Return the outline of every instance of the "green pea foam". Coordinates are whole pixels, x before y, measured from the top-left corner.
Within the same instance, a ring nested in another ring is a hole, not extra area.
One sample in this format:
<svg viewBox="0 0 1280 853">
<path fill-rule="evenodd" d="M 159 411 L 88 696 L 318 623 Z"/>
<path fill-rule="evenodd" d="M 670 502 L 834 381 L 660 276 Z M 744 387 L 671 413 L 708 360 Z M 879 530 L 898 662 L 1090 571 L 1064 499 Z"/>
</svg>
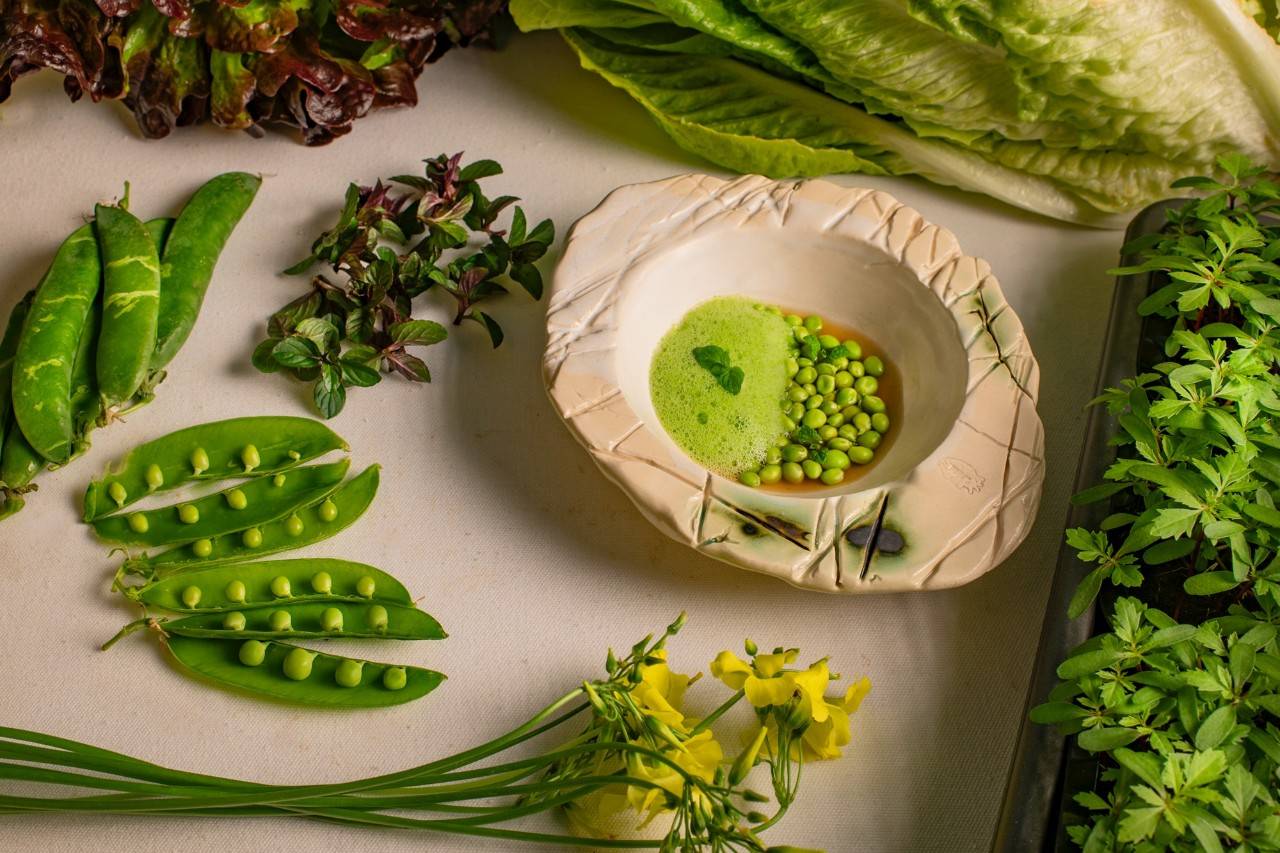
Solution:
<svg viewBox="0 0 1280 853">
<path fill-rule="evenodd" d="M 657 416 L 669 435 L 692 459 L 722 476 L 735 477 L 743 470 L 755 467 L 786 428 L 779 404 L 787 389 L 786 363 L 791 332 L 784 319 L 743 297 L 718 297 L 694 307 L 661 339 L 650 366 L 650 392 Z M 692 356 L 694 348 L 714 344 L 729 351 L 731 363 L 744 369 L 745 378 L 739 395 L 729 394 Z"/>
</svg>

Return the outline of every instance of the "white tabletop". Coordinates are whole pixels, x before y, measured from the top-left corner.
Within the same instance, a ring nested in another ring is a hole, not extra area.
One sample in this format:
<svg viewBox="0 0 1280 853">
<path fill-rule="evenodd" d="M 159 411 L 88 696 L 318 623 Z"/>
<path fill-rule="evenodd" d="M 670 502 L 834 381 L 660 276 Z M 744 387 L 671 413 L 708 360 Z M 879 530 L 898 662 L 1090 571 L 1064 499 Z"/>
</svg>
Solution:
<svg viewBox="0 0 1280 853">
<path fill-rule="evenodd" d="M 415 765 L 505 732 L 554 697 L 600 671 L 607 645 L 625 647 L 686 609 L 690 624 L 671 647 L 676 668 L 693 672 L 749 634 L 762 646 L 799 645 L 806 659 L 830 654 L 834 671 L 871 676 L 873 691 L 854 721 L 854 743 L 843 761 L 806 768 L 800 800 L 767 840 L 836 851 L 978 851 L 990 845 L 1028 683 L 1105 325 L 1119 234 L 1068 227 L 911 179 L 838 178 L 888 190 L 957 234 L 966 252 L 988 259 L 1025 325 L 1043 369 L 1041 411 L 1047 431 L 1048 476 L 1038 524 L 1013 559 L 967 588 L 944 592 L 850 598 L 821 596 L 723 565 L 662 537 L 600 473 L 551 412 L 539 376 L 544 308 L 517 294 L 493 306 L 509 337 L 495 353 L 475 327 L 425 352 L 435 382 L 415 388 L 393 376 L 374 389 L 356 389 L 333 426 L 351 442 L 355 466 L 381 461 L 384 485 L 368 514 L 340 536 L 302 553 L 364 560 L 395 572 L 452 634 L 444 643 L 356 647 L 359 653 L 439 668 L 451 677 L 433 696 L 392 710 L 333 713 L 268 704 L 205 686 L 173 670 L 152 640 L 135 636 L 103 654 L 96 647 L 136 613 L 106 589 L 113 562 L 78 520 L 78 495 L 105 463 L 137 443 L 186 425 L 249 414 L 309 414 L 301 386 L 254 371 L 247 359 L 271 312 L 301 291 L 306 280 L 278 276 L 333 219 L 347 181 L 413 171 L 422 157 L 459 150 L 500 161 L 507 172 L 486 185 L 523 196 L 531 217 L 552 216 L 560 235 L 614 186 L 714 168 L 678 150 L 629 98 L 582 70 L 554 34 L 517 38 L 505 52 L 457 51 L 422 75 L 418 108 L 374 115 L 329 147 L 308 150 L 279 132 L 260 140 L 209 128 L 180 130 L 166 141 L 142 141 L 121 105 L 67 104 L 57 77 L 44 73 L 22 80 L 0 112 L 0 310 L 5 311 L 39 276 L 56 246 L 98 199 L 112 198 L 131 180 L 133 209 L 144 217 L 171 213 L 200 182 L 229 168 L 263 173 L 266 182 L 221 260 L 200 321 L 153 405 L 94 437 L 92 453 L 65 470 L 45 475 L 25 511 L 0 525 L 1 722 L 79 739 L 185 769 L 271 781 L 333 781 Z M 342 828 L 301 821 L 96 818 L 4 818 L 0 850 L 127 851 L 507 850 L 507 843 Z M 724 696 L 710 682 L 694 693 L 709 705 Z"/>
</svg>

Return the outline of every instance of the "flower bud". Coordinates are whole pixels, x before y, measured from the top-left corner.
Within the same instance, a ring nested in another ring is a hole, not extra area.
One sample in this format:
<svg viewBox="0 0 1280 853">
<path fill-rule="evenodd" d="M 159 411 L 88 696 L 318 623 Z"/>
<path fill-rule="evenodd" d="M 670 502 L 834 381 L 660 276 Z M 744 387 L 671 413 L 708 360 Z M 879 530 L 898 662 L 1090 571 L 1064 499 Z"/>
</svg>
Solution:
<svg viewBox="0 0 1280 853">
<path fill-rule="evenodd" d="M 670 635 L 675 635 L 684 627 L 687 621 L 687 614 L 685 611 L 681 611 L 676 620 L 667 627 L 666 633 Z"/>
<path fill-rule="evenodd" d="M 752 823 L 761 823 L 769 819 L 769 816 L 759 811 L 750 811 L 746 816 L 747 820 Z"/>
<path fill-rule="evenodd" d="M 606 714 L 606 708 L 601 698 L 592 685 L 588 682 L 583 682 L 583 688 L 594 710 L 602 716 Z"/>
<path fill-rule="evenodd" d="M 742 782 L 756 763 L 761 749 L 767 737 L 767 730 L 762 726 L 751 743 L 734 761 L 729 774 L 729 781 L 731 785 L 736 786 Z"/>
<path fill-rule="evenodd" d="M 686 748 L 666 723 L 654 716 L 646 715 L 644 718 L 644 723 L 646 727 L 653 735 L 679 749 L 685 752 Z"/>
<path fill-rule="evenodd" d="M 754 657 L 758 652 L 758 647 L 756 643 L 748 637 L 744 644 L 745 650 L 748 656 Z"/>
<path fill-rule="evenodd" d="M 616 673 L 618 666 L 617 660 L 612 648 L 609 648 L 607 653 L 605 665 L 606 672 L 611 676 Z"/>
<path fill-rule="evenodd" d="M 748 802 L 761 803 L 771 802 L 769 797 L 751 789 L 743 789 L 740 793 L 741 797 Z"/>
</svg>

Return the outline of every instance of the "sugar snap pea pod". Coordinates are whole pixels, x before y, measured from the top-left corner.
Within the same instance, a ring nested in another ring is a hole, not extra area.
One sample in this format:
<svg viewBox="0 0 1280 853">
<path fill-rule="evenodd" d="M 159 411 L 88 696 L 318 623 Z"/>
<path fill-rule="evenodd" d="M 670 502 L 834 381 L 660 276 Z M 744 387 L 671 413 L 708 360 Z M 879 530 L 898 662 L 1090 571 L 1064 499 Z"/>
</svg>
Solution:
<svg viewBox="0 0 1280 853">
<path fill-rule="evenodd" d="M 160 370 L 168 364 L 184 344 L 196 321 L 218 257 L 231 233 L 251 203 L 261 183 L 261 178 L 241 172 L 232 172 L 217 176 L 195 191 L 181 211 L 169 233 L 161 260 L 161 287 L 156 345 L 150 360 L 151 370 Z"/>
<path fill-rule="evenodd" d="M 97 348 L 96 375 L 104 409 L 109 413 L 117 409 L 137 393 L 147 375 L 157 333 L 160 290 L 160 263 L 156 244 L 144 223 L 125 208 L 98 204 L 95 209 L 95 227 L 100 250 L 103 273 L 103 318 Z"/>
<path fill-rule="evenodd" d="M 10 426 L 12 419 L 12 411 L 10 391 L 13 363 L 22 329 L 34 291 L 25 295 L 12 309 L 0 342 L 0 446 L 3 446 L 3 438 Z"/>
<path fill-rule="evenodd" d="M 35 488 L 29 484 L 45 464 L 45 460 L 27 441 L 20 428 L 15 423 L 5 437 L 3 450 L 0 454 L 0 482 L 11 492 Z"/>
<path fill-rule="evenodd" d="M 103 410 L 98 389 L 95 366 L 97 347 L 101 327 L 102 309 L 101 300 L 95 300 L 87 318 L 84 330 L 77 348 L 72 371 L 71 394 L 71 406 L 73 430 L 72 459 L 84 453 L 89 447 L 89 435 L 96 425 Z"/>
<path fill-rule="evenodd" d="M 320 421 L 300 417 L 247 417 L 209 423 L 182 429 L 136 447 L 121 460 L 108 465 L 104 475 L 90 483 L 84 497 L 84 521 L 92 521 L 131 504 L 152 493 L 176 488 L 196 480 L 215 480 L 244 477 L 249 474 L 272 474 L 284 471 L 335 450 L 348 450 L 346 442 Z"/>
<path fill-rule="evenodd" d="M 13 405 L 16 419 L 32 447 L 52 463 L 66 462 L 72 451 L 73 427 L 70 401 L 73 361 L 100 284 L 101 269 L 97 244 L 91 224 L 86 224 L 71 234 L 58 250 L 50 267 L 35 293 L 16 352 L 12 385 Z"/>
<path fill-rule="evenodd" d="M 437 621 L 427 613 L 410 606 L 358 602 L 323 601 L 300 603 L 280 603 L 274 606 L 196 614 L 158 623 L 169 634 L 196 637 L 216 637 L 226 639 L 274 639 L 279 640 L 328 638 L 422 640 L 440 640 L 447 636 Z"/>
<path fill-rule="evenodd" d="M 165 640 L 170 653 L 181 666 L 218 684 L 289 702 L 317 707 L 343 707 L 362 708 L 391 706 L 417 699 L 436 688 L 446 677 L 441 673 L 417 667 L 392 665 L 322 653 L 275 641 L 210 639 L 172 635 Z"/>
<path fill-rule="evenodd" d="M 169 233 L 174 223 L 174 219 L 169 217 L 162 217 L 149 220 L 143 224 L 157 250 L 158 255 L 163 252 L 167 239 Z"/>
<path fill-rule="evenodd" d="M 411 605 L 413 601 L 404 586 L 390 574 L 363 563 L 327 558 L 313 558 L 244 563 L 189 570 L 167 576 L 141 586 L 123 587 L 124 594 L 141 605 L 177 612 L 208 612 L 271 605 L 286 600 L 291 602 L 326 601 L 364 601 L 384 604 Z"/>
<path fill-rule="evenodd" d="M 272 522 L 324 497 L 338 487 L 347 473 L 349 460 L 344 459 L 335 463 L 301 467 L 280 475 L 253 478 L 222 491 L 191 501 L 150 510 L 115 515 L 93 521 L 93 526 L 98 537 L 109 542 L 154 547 L 210 539 Z"/>
<path fill-rule="evenodd" d="M 299 509 L 290 515 L 259 527 L 175 547 L 152 556 L 146 555 L 125 561 L 125 570 L 131 573 L 147 575 L 165 575 L 190 568 L 253 560 L 261 556 L 291 550 L 329 538 L 356 521 L 369 505 L 376 493 L 379 480 L 379 467 L 375 464 L 341 486 L 321 501 Z"/>
</svg>

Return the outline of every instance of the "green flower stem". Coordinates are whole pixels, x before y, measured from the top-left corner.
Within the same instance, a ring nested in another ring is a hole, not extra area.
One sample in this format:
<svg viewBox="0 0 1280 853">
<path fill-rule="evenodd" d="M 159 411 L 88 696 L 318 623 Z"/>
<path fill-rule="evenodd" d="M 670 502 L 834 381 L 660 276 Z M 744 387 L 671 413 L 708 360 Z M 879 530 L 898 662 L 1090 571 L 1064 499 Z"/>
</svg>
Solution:
<svg viewBox="0 0 1280 853">
<path fill-rule="evenodd" d="M 694 736 L 707 729 L 745 697 L 745 690 L 739 688 L 730 698 L 701 721 L 690 731 L 690 737 Z"/>
</svg>

